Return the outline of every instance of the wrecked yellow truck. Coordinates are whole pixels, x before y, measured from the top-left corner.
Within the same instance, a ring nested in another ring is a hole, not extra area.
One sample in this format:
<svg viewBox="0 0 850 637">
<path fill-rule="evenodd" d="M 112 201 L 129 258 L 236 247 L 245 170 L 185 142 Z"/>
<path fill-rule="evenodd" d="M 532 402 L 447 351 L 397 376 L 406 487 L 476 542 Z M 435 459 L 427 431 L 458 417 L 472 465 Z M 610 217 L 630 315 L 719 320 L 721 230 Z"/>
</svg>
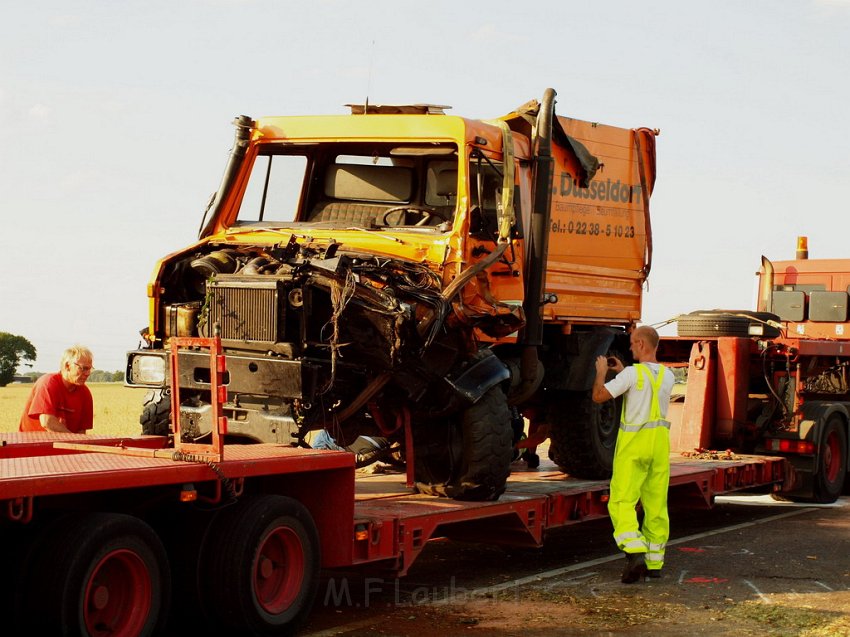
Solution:
<svg viewBox="0 0 850 637">
<path fill-rule="evenodd" d="M 554 90 L 499 119 L 475 120 L 446 114 L 447 107 L 354 105 L 346 116 L 237 117 L 235 141 L 221 182 L 204 215 L 198 242 L 159 261 L 148 286 L 150 309 L 144 347 L 128 354 L 126 376 L 128 385 L 151 388 L 141 419 L 144 433 L 169 434 L 169 338 L 173 336 L 218 336 L 228 359 L 226 414 L 229 440 L 304 445 L 311 432 L 325 430 L 341 447 L 361 436 L 385 440 L 396 458 L 413 465 L 416 486 L 422 492 L 462 499 L 493 500 L 503 492 L 524 420 L 550 428 L 552 456 L 565 472 L 584 477 L 604 477 L 610 470 L 618 416 L 616 405 L 594 405 L 589 396 L 597 354 L 628 356 L 628 331 L 640 319 L 642 291 L 652 260 L 649 201 L 655 181 L 655 130 L 617 128 L 556 115 Z M 205 351 L 179 351 L 181 435 L 199 440 L 211 432 L 209 356 Z"/>
</svg>

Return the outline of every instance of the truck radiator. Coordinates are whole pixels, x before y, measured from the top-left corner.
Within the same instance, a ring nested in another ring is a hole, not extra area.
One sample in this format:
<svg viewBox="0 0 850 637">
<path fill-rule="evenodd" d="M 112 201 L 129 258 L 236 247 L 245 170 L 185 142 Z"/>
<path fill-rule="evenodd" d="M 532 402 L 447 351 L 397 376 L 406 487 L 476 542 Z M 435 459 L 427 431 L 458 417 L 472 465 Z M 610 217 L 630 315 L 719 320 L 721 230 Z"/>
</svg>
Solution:
<svg viewBox="0 0 850 637">
<path fill-rule="evenodd" d="M 217 324 L 220 337 L 226 339 L 253 342 L 278 343 L 284 339 L 285 309 L 285 293 L 282 280 L 270 277 L 247 277 L 235 275 L 218 275 L 207 282 L 208 306 L 208 314 L 203 331 L 212 334 Z"/>
</svg>

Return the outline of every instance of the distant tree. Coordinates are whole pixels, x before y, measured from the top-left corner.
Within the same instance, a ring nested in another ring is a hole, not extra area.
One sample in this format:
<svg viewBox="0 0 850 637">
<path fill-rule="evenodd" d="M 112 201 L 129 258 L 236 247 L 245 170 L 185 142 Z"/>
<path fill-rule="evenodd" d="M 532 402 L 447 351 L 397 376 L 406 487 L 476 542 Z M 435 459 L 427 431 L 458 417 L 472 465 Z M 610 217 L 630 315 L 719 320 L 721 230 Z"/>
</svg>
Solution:
<svg viewBox="0 0 850 637">
<path fill-rule="evenodd" d="M 35 347 L 24 337 L 4 332 L 0 332 L 0 387 L 6 386 L 14 379 L 17 368 L 21 363 L 30 364 L 35 361 L 37 355 Z"/>
<path fill-rule="evenodd" d="M 100 383 L 123 382 L 124 378 L 124 373 L 120 371 L 113 371 L 113 372 L 95 369 L 89 374 L 88 382 L 95 383 Z"/>
</svg>

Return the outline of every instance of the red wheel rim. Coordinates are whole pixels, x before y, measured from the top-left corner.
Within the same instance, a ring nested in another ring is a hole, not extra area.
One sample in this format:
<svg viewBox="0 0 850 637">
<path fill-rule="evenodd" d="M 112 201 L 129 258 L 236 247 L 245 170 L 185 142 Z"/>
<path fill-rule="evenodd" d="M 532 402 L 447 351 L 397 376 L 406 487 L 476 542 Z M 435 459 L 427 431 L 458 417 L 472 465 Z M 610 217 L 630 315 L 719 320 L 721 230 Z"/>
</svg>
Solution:
<svg viewBox="0 0 850 637">
<path fill-rule="evenodd" d="M 824 448 L 824 467 L 826 477 L 829 483 L 835 483 L 839 476 L 841 454 L 842 452 L 839 443 L 838 435 L 833 430 L 827 438 L 827 443 Z"/>
<path fill-rule="evenodd" d="M 305 559 L 301 540 L 295 531 L 289 527 L 281 526 L 273 529 L 266 535 L 260 546 L 254 566 L 254 587 L 257 600 L 262 609 L 269 614 L 276 615 L 280 614 L 290 607 L 300 593 L 305 571 Z"/>
<path fill-rule="evenodd" d="M 140 634 L 147 621 L 152 605 L 152 589 L 151 576 L 145 563 L 135 552 L 127 549 L 119 549 L 106 554 L 93 569 L 85 587 L 84 606 L 84 621 L 88 633 L 94 637 L 130 637 Z"/>
</svg>

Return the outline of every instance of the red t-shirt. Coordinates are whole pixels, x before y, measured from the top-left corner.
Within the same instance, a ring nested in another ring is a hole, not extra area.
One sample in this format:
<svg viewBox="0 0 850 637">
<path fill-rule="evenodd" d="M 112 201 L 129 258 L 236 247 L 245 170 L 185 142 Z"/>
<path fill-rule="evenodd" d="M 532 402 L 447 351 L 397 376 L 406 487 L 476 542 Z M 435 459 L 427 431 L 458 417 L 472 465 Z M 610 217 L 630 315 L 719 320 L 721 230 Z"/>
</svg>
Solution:
<svg viewBox="0 0 850 637">
<path fill-rule="evenodd" d="M 70 431 L 77 433 L 83 433 L 93 427 L 93 402 L 89 388 L 84 385 L 76 387 L 74 391 L 68 391 L 59 372 L 41 376 L 36 382 L 31 392 L 22 415 L 19 426 L 19 431 L 46 431 L 39 421 L 39 416 L 43 414 L 52 415 L 63 420 Z"/>
</svg>

